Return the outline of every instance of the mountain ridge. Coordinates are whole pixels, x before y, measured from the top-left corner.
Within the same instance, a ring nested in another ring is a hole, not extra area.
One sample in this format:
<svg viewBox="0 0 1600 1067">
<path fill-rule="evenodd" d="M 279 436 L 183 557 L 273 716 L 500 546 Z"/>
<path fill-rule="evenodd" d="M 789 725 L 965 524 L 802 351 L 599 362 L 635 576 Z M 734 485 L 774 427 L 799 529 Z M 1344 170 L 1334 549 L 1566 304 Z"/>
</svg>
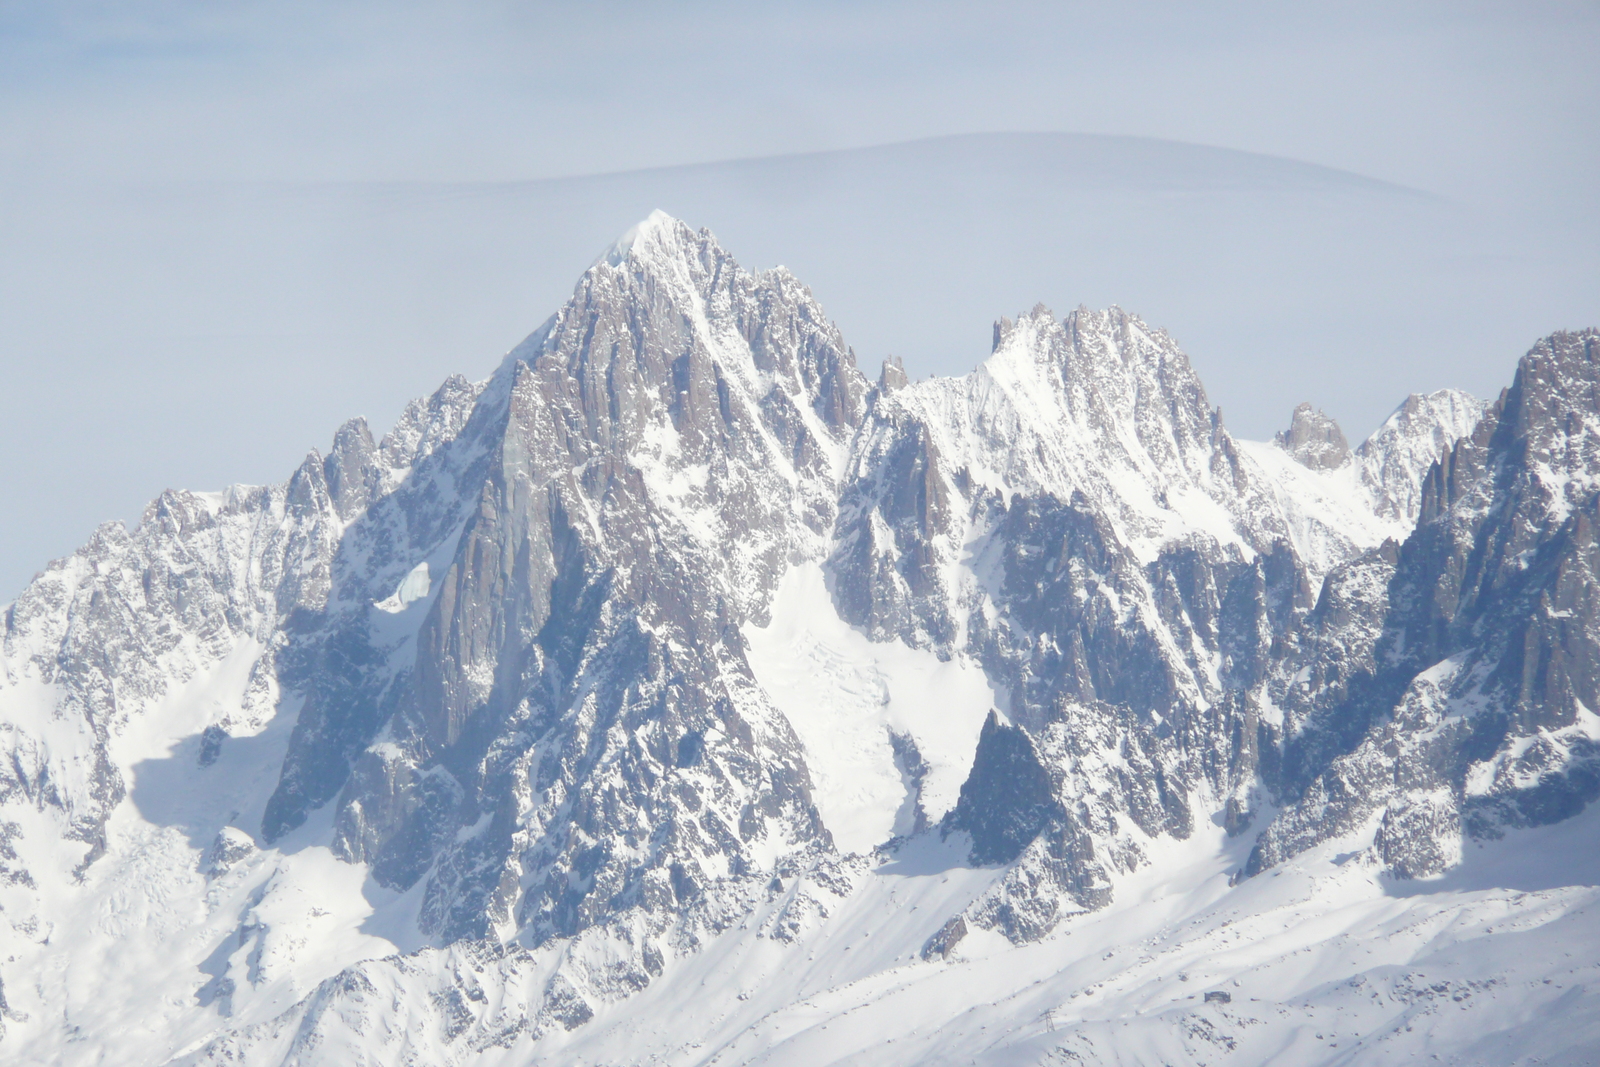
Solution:
<svg viewBox="0 0 1600 1067">
<path fill-rule="evenodd" d="M 1235 442 L 1173 340 L 1117 308 L 1000 320 L 992 354 L 967 378 L 869 382 L 809 291 L 784 270 L 747 273 L 707 233 L 657 213 L 593 263 L 566 304 L 480 384 L 453 377 L 379 441 L 353 419 L 279 487 L 162 495 L 133 532 L 108 525 L 82 553 L 56 564 L 4 613 L 3 881 L 12 942 L 35 978 L 12 1037 L 49 1056 L 99 993 L 132 1005 L 124 978 L 97 978 L 52 1011 L 42 975 L 86 972 L 44 933 L 79 905 L 103 916 L 138 907 L 114 883 L 172 903 L 158 927 L 186 940 L 155 989 L 194 990 L 192 1009 L 159 1008 L 147 1055 L 180 1062 L 367 1062 L 554 1054 L 711 952 L 816 953 L 842 921 L 893 932 L 891 956 L 850 981 L 889 982 L 908 959 L 960 968 L 1087 932 L 1172 872 L 1216 867 L 1239 892 L 1297 857 L 1369 834 L 1361 865 L 1318 876 L 1348 886 L 1434 876 L 1463 863 L 1469 846 L 1582 813 L 1595 740 L 1583 714 L 1595 653 L 1590 425 L 1600 373 L 1600 332 L 1552 335 L 1525 358 L 1512 387 L 1489 411 L 1452 390 L 1410 399 L 1354 453 Z M 1437 727 L 1485 690 L 1437 673 L 1438 663 L 1505 660 L 1471 628 L 1487 610 L 1534 655 L 1490 731 Z M 1427 615 L 1484 549 L 1541 562 L 1522 579 L 1503 562 L 1486 601 Z M 101 918 L 94 952 L 128 954 L 139 935 Z M 928 913 L 883 911 L 900 877 Z M 150 872 L 166 869 L 183 888 L 152 896 Z M 307 943 L 318 922 L 342 924 L 325 947 Z"/>
</svg>

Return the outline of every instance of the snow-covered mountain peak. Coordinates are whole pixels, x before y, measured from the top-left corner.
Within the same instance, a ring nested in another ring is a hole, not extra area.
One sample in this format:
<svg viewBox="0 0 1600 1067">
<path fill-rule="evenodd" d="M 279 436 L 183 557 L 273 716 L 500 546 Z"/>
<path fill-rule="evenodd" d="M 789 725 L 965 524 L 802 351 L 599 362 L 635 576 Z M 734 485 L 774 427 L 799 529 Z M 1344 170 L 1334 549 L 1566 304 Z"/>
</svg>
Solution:
<svg viewBox="0 0 1600 1067">
<path fill-rule="evenodd" d="M 1485 413 L 1487 402 L 1459 389 L 1442 389 L 1429 394 L 1411 394 L 1355 452 L 1356 467 L 1361 482 L 1373 498 L 1373 509 L 1380 518 L 1409 526 L 1416 521 L 1421 505 L 1423 483 L 1435 461 L 1458 440 L 1470 435 Z"/>
<path fill-rule="evenodd" d="M 1216 423 L 1203 389 L 1184 354 L 1166 334 L 1115 306 L 1100 311 L 1080 307 L 1058 322 L 1042 303 L 1013 322 L 1003 319 L 996 326 L 996 348 L 975 373 L 977 378 L 1001 388 L 1021 407 L 1047 410 L 1067 417 L 1079 433 L 1164 452 L 1200 444 L 1208 447 Z"/>
<path fill-rule="evenodd" d="M 1163 330 L 1149 326 L 1141 318 L 1114 305 L 1100 310 L 1080 306 L 1058 321 L 1042 302 L 1015 320 L 1003 318 L 995 322 L 993 351 L 983 365 L 993 376 L 1019 378 L 1026 375 L 1042 375 L 1051 382 L 1070 387 L 1073 383 L 1117 382 L 1120 388 L 1135 390 L 1155 376 L 1200 385 L 1185 355 Z"/>
<path fill-rule="evenodd" d="M 994 351 L 973 374 L 959 381 L 921 383 L 907 391 L 906 402 L 947 393 L 968 409 L 974 433 L 950 458 L 987 483 L 1018 490 L 1050 492 L 1067 501 L 1080 490 L 1115 513 L 1132 540 L 1159 544 L 1196 524 L 1232 541 L 1231 523 L 1217 514 L 1213 503 L 1213 456 L 1223 431 L 1185 355 L 1166 334 L 1117 307 L 1096 311 L 1081 307 L 1059 321 L 1042 304 L 1013 322 L 1000 320 Z M 965 455 L 981 444 L 983 455 Z"/>
<path fill-rule="evenodd" d="M 692 294 L 703 299 L 707 294 L 705 272 L 725 263 L 737 267 L 708 230 L 696 231 L 681 220 L 658 210 L 630 229 L 601 257 L 595 261 L 579 283 L 573 299 L 577 298 L 590 278 L 611 271 L 672 286 L 677 298 Z"/>
<path fill-rule="evenodd" d="M 619 389 L 632 394 L 615 415 L 641 432 L 644 423 L 669 415 L 675 433 L 693 438 L 712 427 L 701 419 L 713 404 L 725 408 L 735 394 L 749 407 L 770 406 L 780 393 L 834 462 L 843 440 L 859 420 L 866 384 L 840 334 L 808 289 L 783 268 L 753 272 L 743 269 L 707 229 L 696 230 L 659 210 L 631 230 L 583 274 L 567 304 L 512 355 L 542 373 L 588 381 L 585 391 L 596 397 Z"/>
<path fill-rule="evenodd" d="M 652 211 L 647 217 L 625 231 L 595 263 L 606 262 L 617 266 L 638 247 L 642 250 L 649 245 L 673 241 L 681 236 L 678 232 L 680 228 L 693 236 L 686 224 L 659 208 Z"/>
</svg>

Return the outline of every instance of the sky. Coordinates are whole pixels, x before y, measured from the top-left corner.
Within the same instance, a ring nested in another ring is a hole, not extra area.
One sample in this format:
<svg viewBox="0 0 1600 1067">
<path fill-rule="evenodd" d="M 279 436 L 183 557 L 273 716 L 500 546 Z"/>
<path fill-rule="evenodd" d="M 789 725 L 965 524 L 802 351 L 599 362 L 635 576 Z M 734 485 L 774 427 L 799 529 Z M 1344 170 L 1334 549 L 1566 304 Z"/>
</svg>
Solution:
<svg viewBox="0 0 1600 1067">
<path fill-rule="evenodd" d="M 1033 306 L 1120 303 L 1175 334 L 1236 433 L 1266 437 L 1300 399 L 1321 404 L 1361 438 L 1409 391 L 1453 385 L 1492 395 L 1540 333 L 1600 323 L 1600 63 L 1600 3 L 1179 4 L 719 3 L 28 2 L 0 1 L 0 600 L 107 520 L 133 521 L 161 489 L 278 481 L 354 413 L 381 427 L 452 371 L 479 378 L 559 304 L 590 259 L 655 206 L 712 229 L 747 266 L 790 265 L 838 320 L 869 374 L 892 351 L 917 375 L 964 372 L 986 355 L 991 320 Z"/>
</svg>

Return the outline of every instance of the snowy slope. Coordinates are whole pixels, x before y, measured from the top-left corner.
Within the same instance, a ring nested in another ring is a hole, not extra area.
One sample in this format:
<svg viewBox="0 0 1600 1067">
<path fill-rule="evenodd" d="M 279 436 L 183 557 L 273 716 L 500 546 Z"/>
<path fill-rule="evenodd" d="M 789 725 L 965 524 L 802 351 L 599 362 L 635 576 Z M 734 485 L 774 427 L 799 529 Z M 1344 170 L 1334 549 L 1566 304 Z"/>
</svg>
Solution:
<svg viewBox="0 0 1600 1067">
<path fill-rule="evenodd" d="M 949 857 L 910 853 L 882 858 L 826 928 L 805 943 L 805 967 L 793 970 L 758 940 L 730 936 L 612 1020 L 602 1013 L 579 1037 L 549 1047 L 566 1062 L 696 1064 L 859 1064 L 1399 1063 L 1418 1058 L 1469 1064 L 1583 1063 L 1600 1040 L 1593 1004 L 1600 870 L 1551 869 L 1551 855 L 1590 839 L 1599 827 L 1591 817 L 1480 851 L 1452 878 L 1437 886 L 1408 887 L 1385 878 L 1359 842 L 1333 842 L 1277 875 L 1228 888 L 1229 849 L 1221 834 L 1209 834 L 1163 857 L 1163 875 L 1136 875 L 1120 886 L 1122 903 L 1078 921 L 1063 934 L 1029 946 L 964 941 L 951 960 L 929 964 L 903 952 L 921 929 L 973 888 L 969 872 L 937 870 Z M 1228 1003 L 1206 1003 L 1208 992 L 1227 993 Z M 674 1047 L 688 1033 L 696 1048 Z"/>
<path fill-rule="evenodd" d="M 766 692 L 799 733 L 813 781 L 813 797 L 838 849 L 864 854 L 892 837 L 922 830 L 951 811 L 971 764 L 981 725 L 998 698 L 980 667 L 964 656 L 942 661 L 933 653 L 895 640 L 875 643 L 841 619 L 826 589 L 823 570 L 813 563 L 797 566 L 787 573 L 771 607 L 772 621 L 766 628 L 748 628 L 751 666 Z"/>
<path fill-rule="evenodd" d="M 351 960 L 391 953 L 397 944 L 375 932 L 367 872 L 337 860 L 329 851 L 329 812 L 265 849 L 261 828 L 309 693 L 300 671 L 338 631 L 340 592 L 362 620 L 375 591 L 395 588 L 413 557 L 459 526 L 456 481 L 476 451 L 469 440 L 452 449 L 483 389 L 456 379 L 408 409 L 391 435 L 375 444 L 359 421 L 342 429 L 327 460 L 314 453 L 287 484 L 261 489 L 237 487 L 216 495 L 171 493 L 154 503 L 135 532 L 109 524 L 83 553 L 55 564 L 4 614 L 4 686 L 0 690 L 10 760 L 1 787 L 6 842 L 0 902 L 7 915 L 6 1040 L 21 1063 L 96 1060 L 122 1042 L 127 1062 L 159 1060 L 213 1029 L 217 1018 L 280 1011 Z M 408 519 L 377 543 L 357 516 L 389 508 Z M 410 648 L 392 634 L 377 637 L 376 650 L 404 660 Z M 414 919 L 393 923 L 404 946 L 417 943 Z M 348 477 L 356 461 L 365 468 L 360 482 Z"/>
<path fill-rule="evenodd" d="M 1228 876 L 1244 848 L 1217 829 L 1163 852 L 1159 865 L 1119 881 L 1119 902 L 1027 947 L 969 934 L 946 959 L 924 960 L 916 949 L 996 875 L 963 865 L 958 845 L 928 838 L 877 854 L 822 892 L 829 911 L 781 938 L 773 930 L 804 885 L 783 885 L 740 926 L 674 964 L 647 990 L 568 1031 L 559 1028 L 534 1041 L 511 1026 L 549 963 L 535 956 L 455 952 L 367 964 L 276 1024 L 227 1047 L 262 1062 L 659 1064 L 1120 1064 L 1160 1062 L 1223 1064 L 1400 1064 L 1420 1059 L 1477 1065 L 1590 1063 L 1600 1034 L 1593 1001 L 1600 881 L 1587 844 L 1599 828 L 1591 812 L 1578 820 L 1477 847 L 1455 874 L 1431 883 L 1400 882 L 1384 875 L 1366 836 L 1332 841 L 1272 874 L 1233 887 Z M 468 994 L 453 1006 L 447 995 L 465 976 Z"/>
<path fill-rule="evenodd" d="M 1422 505 L 1423 483 L 1433 463 L 1457 441 L 1470 436 L 1487 409 L 1486 403 L 1459 390 L 1448 389 L 1408 397 L 1371 436 L 1352 452 L 1335 423 L 1304 405 L 1295 413 L 1295 424 L 1275 442 L 1239 442 L 1242 449 L 1261 470 L 1275 505 L 1285 519 L 1297 552 L 1320 578 L 1334 565 L 1389 538 L 1402 542 L 1414 526 Z M 1322 432 L 1331 432 L 1336 440 L 1313 453 L 1295 454 L 1290 438 L 1298 424 L 1312 422 L 1323 419 Z"/>
<path fill-rule="evenodd" d="M 1273 444 L 1235 441 L 1172 338 L 1117 309 L 1001 320 L 991 355 L 968 377 L 911 382 L 891 363 L 873 386 L 807 289 L 785 271 L 746 272 L 711 238 L 657 212 L 594 262 L 563 307 L 480 385 L 453 379 L 377 442 L 357 420 L 281 486 L 163 496 L 135 531 L 109 526 L 6 609 L 0 634 L 0 1049 L 19 1063 L 1388 1063 L 1435 1052 L 1465 1062 L 1582 1062 L 1600 1037 L 1583 985 L 1596 942 L 1591 768 L 1600 764 L 1594 466 L 1586 429 L 1600 405 L 1600 334 L 1556 335 L 1527 356 L 1512 389 L 1492 409 L 1451 390 L 1410 399 L 1358 449 L 1308 406 Z"/>
</svg>

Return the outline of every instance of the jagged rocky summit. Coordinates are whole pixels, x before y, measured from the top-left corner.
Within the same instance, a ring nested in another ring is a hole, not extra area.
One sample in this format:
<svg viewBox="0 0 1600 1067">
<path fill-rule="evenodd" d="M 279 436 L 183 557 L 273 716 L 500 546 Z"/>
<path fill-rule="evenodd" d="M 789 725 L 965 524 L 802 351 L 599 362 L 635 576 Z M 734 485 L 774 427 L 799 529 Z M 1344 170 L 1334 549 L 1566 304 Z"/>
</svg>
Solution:
<svg viewBox="0 0 1600 1067">
<path fill-rule="evenodd" d="M 50 565 L 0 617 L 0 1050 L 36 1060 L 195 1063 L 692 1062 L 697 1041 L 727 1062 L 823 1062 L 817 1020 L 940 1000 L 940 974 L 989 973 L 1013 1044 L 981 1045 L 1007 1062 L 1112 1062 L 1092 1012 L 1032 1033 L 1008 981 L 1085 984 L 1060 957 L 1163 885 L 1209 916 L 1297 908 L 1334 885 L 1371 901 L 1464 869 L 1480 844 L 1509 849 L 1581 814 L 1600 788 L 1595 534 L 1600 475 L 1600 331 L 1552 335 L 1523 358 L 1511 387 L 1491 406 L 1453 389 L 1411 398 L 1354 450 L 1333 420 L 1305 404 L 1273 443 L 1234 440 L 1175 342 L 1123 310 L 1034 311 L 996 324 L 992 354 L 968 377 L 911 382 L 894 360 L 871 382 L 808 290 L 785 270 L 746 272 L 706 233 L 657 212 L 593 264 L 563 307 L 479 384 L 454 377 L 377 440 L 358 418 L 279 486 L 163 494 L 133 531 L 108 523 L 78 554 Z M 943 1019 L 839 1047 L 867 1062 L 934 1062 L 989 1027 Z M 1249 1023 L 1155 1012 L 1137 1040 L 1250 1062 Z M 1136 942 L 1149 961 L 1183 949 L 1170 919 L 1116 919 L 1106 961 Z"/>
</svg>

